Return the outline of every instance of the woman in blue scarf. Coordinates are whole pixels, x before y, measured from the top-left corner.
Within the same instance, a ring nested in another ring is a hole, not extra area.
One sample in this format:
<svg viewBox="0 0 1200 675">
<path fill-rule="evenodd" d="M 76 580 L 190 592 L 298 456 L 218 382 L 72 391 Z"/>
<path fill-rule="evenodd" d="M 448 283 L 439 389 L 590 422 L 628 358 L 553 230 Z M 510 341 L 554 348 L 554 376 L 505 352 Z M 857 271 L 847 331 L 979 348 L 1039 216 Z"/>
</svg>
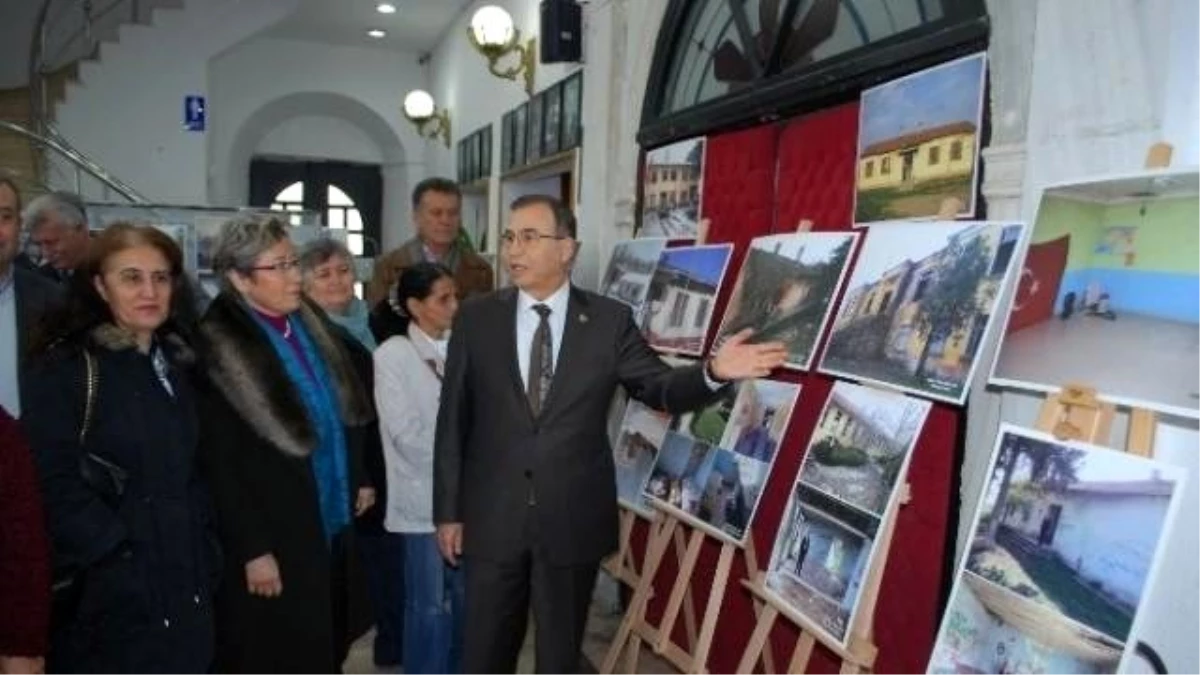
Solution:
<svg viewBox="0 0 1200 675">
<path fill-rule="evenodd" d="M 221 672 L 339 672 L 352 635 L 348 623 L 353 572 L 354 530 L 350 521 L 371 507 L 375 496 L 366 479 L 362 461 L 364 440 L 377 432 L 371 394 L 360 377 L 344 333 L 302 295 L 300 267 L 285 224 L 276 218 L 238 218 L 224 225 L 215 247 L 212 264 L 223 286 L 201 322 L 206 380 L 199 393 L 201 425 L 200 459 L 212 487 L 225 559 L 225 576 L 216 600 L 216 671 Z"/>
<path fill-rule="evenodd" d="M 376 667 L 389 667 L 401 664 L 404 608 L 404 544 L 400 535 L 387 532 L 383 526 L 386 491 L 386 469 L 384 463 L 382 441 L 376 427 L 364 444 L 363 459 L 365 471 L 376 492 L 376 504 L 356 520 L 356 535 L 371 602 L 372 618 L 376 629 L 373 646 L 373 657 Z M 344 330 L 352 343 L 351 352 L 360 376 L 370 392 L 374 387 L 373 351 L 378 347 L 369 324 L 369 310 L 365 302 L 354 294 L 357 278 L 353 256 L 343 243 L 335 239 L 321 238 L 308 243 L 301 251 L 300 260 L 305 294 L 326 312 L 327 316 Z M 365 631 L 370 625 L 352 625 L 353 632 Z"/>
</svg>

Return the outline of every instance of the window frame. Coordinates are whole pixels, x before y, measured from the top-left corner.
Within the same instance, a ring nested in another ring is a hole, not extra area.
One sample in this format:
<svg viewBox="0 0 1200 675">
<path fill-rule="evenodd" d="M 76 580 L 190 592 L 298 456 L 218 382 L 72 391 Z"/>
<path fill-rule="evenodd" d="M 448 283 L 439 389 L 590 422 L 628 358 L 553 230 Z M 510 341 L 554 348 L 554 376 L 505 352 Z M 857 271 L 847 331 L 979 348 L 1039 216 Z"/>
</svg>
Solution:
<svg viewBox="0 0 1200 675">
<path fill-rule="evenodd" d="M 803 67 L 786 70 L 780 69 L 774 43 L 767 64 L 755 62 L 755 76 L 744 86 L 714 98 L 675 112 L 663 112 L 669 90 L 672 65 L 681 44 L 692 36 L 684 32 L 690 13 L 720 0 L 671 0 L 659 29 L 642 108 L 637 142 L 646 149 L 717 131 L 727 131 L 772 122 L 858 98 L 863 89 L 987 48 L 990 25 L 985 0 L 945 0 L 945 16 L 929 23 Z M 726 0 L 737 24 L 746 19 L 745 6 L 736 0 Z M 785 18 L 794 17 L 801 0 L 789 0 L 782 13 Z"/>
</svg>

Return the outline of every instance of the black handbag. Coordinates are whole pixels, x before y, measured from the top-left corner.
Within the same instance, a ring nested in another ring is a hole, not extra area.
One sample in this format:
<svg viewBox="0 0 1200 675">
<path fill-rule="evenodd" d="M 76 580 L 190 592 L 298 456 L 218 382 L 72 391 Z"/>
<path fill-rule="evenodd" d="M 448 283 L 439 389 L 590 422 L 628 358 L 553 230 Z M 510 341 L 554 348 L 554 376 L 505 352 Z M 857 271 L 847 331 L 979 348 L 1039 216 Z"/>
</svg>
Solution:
<svg viewBox="0 0 1200 675">
<path fill-rule="evenodd" d="M 118 508 L 125 491 L 128 475 L 125 469 L 114 463 L 86 450 L 86 441 L 94 416 L 99 383 L 98 369 L 94 355 L 85 347 L 82 351 L 85 363 L 85 403 L 83 416 L 78 435 L 78 442 L 81 454 L 79 468 L 84 482 L 99 494 L 102 500 L 114 509 Z M 51 615 L 53 624 L 61 626 L 75 616 L 83 591 L 82 572 L 76 565 L 55 567 L 53 574 L 52 590 L 53 594 Z"/>
</svg>

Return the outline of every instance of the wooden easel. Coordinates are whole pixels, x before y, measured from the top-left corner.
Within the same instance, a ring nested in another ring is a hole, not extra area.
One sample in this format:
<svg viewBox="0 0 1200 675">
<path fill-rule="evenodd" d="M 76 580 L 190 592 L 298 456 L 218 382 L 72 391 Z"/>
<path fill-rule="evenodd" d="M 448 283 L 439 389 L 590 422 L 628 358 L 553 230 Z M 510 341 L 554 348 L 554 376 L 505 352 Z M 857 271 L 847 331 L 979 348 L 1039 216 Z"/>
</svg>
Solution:
<svg viewBox="0 0 1200 675">
<path fill-rule="evenodd" d="M 1039 430 L 1050 434 L 1060 440 L 1077 440 L 1108 447 L 1111 440 L 1112 423 L 1115 415 L 1115 405 L 1098 399 L 1095 388 L 1081 384 L 1067 384 L 1057 393 L 1049 395 L 1041 406 L 1035 427 Z M 1157 416 L 1154 412 L 1141 408 L 1131 408 L 1129 416 L 1128 432 L 1123 447 L 1126 452 L 1143 457 L 1152 457 L 1157 420 Z"/>
<path fill-rule="evenodd" d="M 604 561 L 601 567 L 620 583 L 636 592 L 649 559 L 649 543 L 641 566 L 637 565 L 632 551 L 632 534 L 636 523 L 640 520 L 645 521 L 649 528 L 648 542 L 652 541 L 661 526 L 662 520 L 660 511 L 655 511 L 649 516 L 620 502 L 619 507 L 619 547 L 617 553 Z M 694 648 L 697 640 L 697 630 L 693 599 L 690 588 L 685 598 L 686 610 L 684 616 L 686 633 L 689 641 L 689 648 Z M 673 542 L 677 553 L 677 560 L 680 565 L 683 561 L 684 540 L 682 531 L 676 531 Z M 635 653 L 630 664 L 630 672 L 635 672 L 637 661 Z"/>
<path fill-rule="evenodd" d="M 744 546 L 723 539 L 715 574 L 702 580 L 710 589 L 698 637 L 685 649 L 674 642 L 672 636 L 685 599 L 691 607 L 692 582 L 704 541 L 712 535 L 684 520 L 682 511 L 657 501 L 654 506 L 660 511 L 659 524 L 648 542 L 646 557 L 635 592 L 599 672 L 612 673 L 616 671 L 618 661 L 624 656 L 623 672 L 635 672 L 640 648 L 643 641 L 682 672 L 691 673 L 707 673 L 707 662 L 729 579 L 735 552 L 740 550 L 744 553 L 748 570 L 753 575 L 757 569 L 753 531 L 748 527 Z M 653 581 L 667 550 L 673 543 L 682 554 L 678 571 L 660 624 L 654 627 L 646 618 L 648 602 L 653 592 Z"/>
</svg>

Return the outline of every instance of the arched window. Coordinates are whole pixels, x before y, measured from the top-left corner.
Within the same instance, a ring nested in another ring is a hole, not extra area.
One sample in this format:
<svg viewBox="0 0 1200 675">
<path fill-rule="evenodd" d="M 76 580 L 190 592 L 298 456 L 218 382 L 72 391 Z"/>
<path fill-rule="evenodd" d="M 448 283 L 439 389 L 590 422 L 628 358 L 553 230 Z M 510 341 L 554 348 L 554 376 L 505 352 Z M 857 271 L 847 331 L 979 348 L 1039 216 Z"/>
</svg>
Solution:
<svg viewBox="0 0 1200 675">
<path fill-rule="evenodd" d="M 353 255 L 359 256 L 363 255 L 364 244 L 363 221 L 361 214 L 354 201 L 341 188 L 330 184 L 327 188 L 327 198 L 326 223 L 330 229 L 347 229 L 347 245 Z"/>
<path fill-rule="evenodd" d="M 288 212 L 303 212 L 304 190 L 304 182 L 297 181 L 287 186 L 275 196 L 270 207 L 273 210 Z M 290 215 L 289 220 L 291 225 L 297 226 L 302 224 L 301 217 L 297 215 Z"/>
<path fill-rule="evenodd" d="M 864 88 L 985 47 L 988 31 L 985 0 L 672 0 L 661 26 L 645 97 L 639 141 L 646 148 L 720 129 L 794 115 L 855 97 Z"/>
</svg>

